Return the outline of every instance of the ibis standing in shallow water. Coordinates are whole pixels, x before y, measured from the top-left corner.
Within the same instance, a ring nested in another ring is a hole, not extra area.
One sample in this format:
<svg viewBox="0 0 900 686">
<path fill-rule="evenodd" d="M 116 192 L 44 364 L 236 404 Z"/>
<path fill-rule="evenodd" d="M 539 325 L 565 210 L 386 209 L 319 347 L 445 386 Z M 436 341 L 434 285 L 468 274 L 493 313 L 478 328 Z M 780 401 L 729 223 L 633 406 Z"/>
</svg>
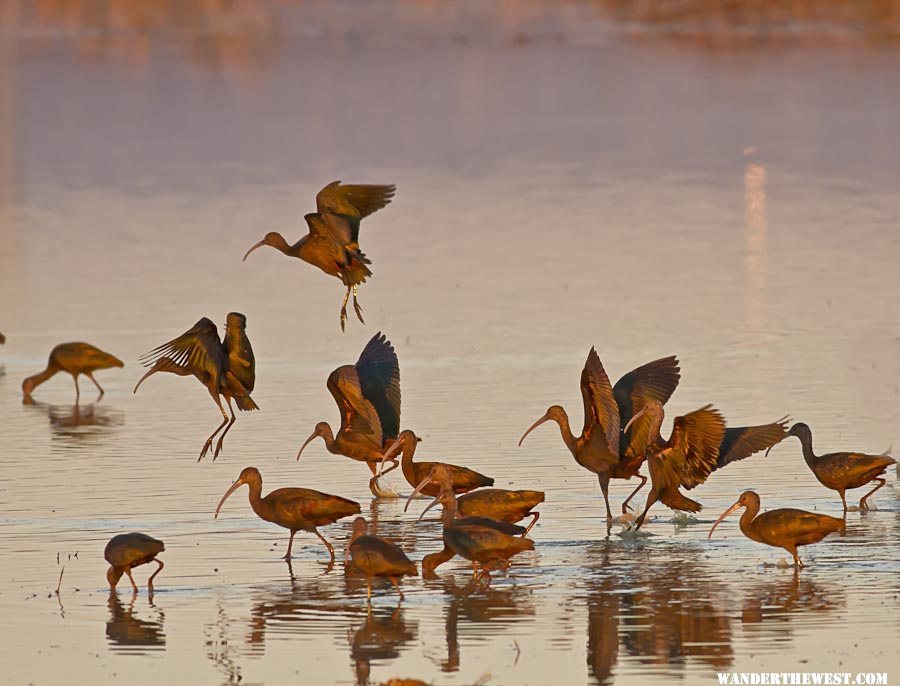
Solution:
<svg viewBox="0 0 900 686">
<path fill-rule="evenodd" d="M 827 488 L 838 491 L 842 501 L 844 513 L 848 510 L 845 495 L 846 490 L 862 487 L 874 481 L 877 485 L 862 497 L 859 504 L 859 509 L 868 510 L 867 499 L 887 483 L 883 476 L 888 467 L 896 463 L 895 459 L 886 455 L 872 455 L 848 452 L 835 453 L 818 456 L 813 451 L 811 430 L 807 424 L 797 423 L 790 428 L 788 435 L 797 437 L 801 443 L 804 459 L 820 483 Z"/>
<path fill-rule="evenodd" d="M 247 467 L 240 473 L 239 477 L 225 493 L 217 506 L 214 517 L 217 518 L 221 508 L 227 498 L 245 483 L 249 487 L 249 501 L 252 509 L 261 519 L 274 523 L 289 530 L 290 534 L 289 544 L 284 559 L 290 561 L 293 540 L 297 531 L 306 531 L 315 534 L 328 549 L 330 557 L 330 565 L 334 565 L 335 557 L 333 546 L 321 535 L 317 527 L 332 524 L 343 518 L 360 513 L 359 503 L 341 497 L 303 488 L 283 488 L 272 491 L 267 496 L 262 497 L 262 479 L 259 471 L 254 467 Z"/>
<path fill-rule="evenodd" d="M 613 523 L 608 494 L 611 478 L 626 479 L 636 476 L 642 481 L 622 505 L 623 515 L 627 510 L 627 504 L 648 480 L 638 473 L 645 458 L 646 450 L 651 446 L 650 437 L 646 432 L 635 431 L 627 442 L 620 443 L 620 429 L 623 421 L 627 423 L 645 407 L 652 404 L 659 413 L 678 385 L 681 376 L 677 358 L 671 356 L 648 363 L 626 374 L 613 388 L 594 347 L 589 352 L 581 377 L 580 385 L 584 403 L 584 429 L 578 438 L 572 432 L 566 411 L 560 405 L 554 405 L 526 431 L 519 442 L 520 446 L 531 431 L 547 421 L 556 421 L 564 442 L 579 465 L 597 475 L 605 503 L 609 531 Z"/>
<path fill-rule="evenodd" d="M 165 550 L 163 542 L 142 533 L 135 532 L 114 536 L 108 543 L 103 554 L 110 567 L 107 572 L 107 578 L 111 590 L 115 590 L 116 586 L 122 575 L 126 574 L 131 582 L 134 592 L 138 593 L 138 588 L 130 571 L 135 567 L 152 562 L 157 562 L 158 568 L 148 579 L 148 592 L 153 593 L 153 580 L 164 567 L 164 563 L 157 559 L 157 555 Z"/>
<path fill-rule="evenodd" d="M 443 505 L 443 527 L 478 527 L 481 536 L 487 538 L 487 534 L 480 529 L 488 528 L 506 536 L 525 536 L 538 519 L 538 513 L 530 510 L 539 502 L 543 502 L 544 494 L 539 491 L 506 491 L 505 494 L 525 494 L 520 496 L 481 499 L 471 500 L 474 496 L 491 491 L 499 491 L 503 489 L 484 489 L 467 493 L 458 498 L 454 497 L 449 471 L 446 465 L 438 464 L 407 498 L 404 513 L 417 494 L 433 481 L 440 490 L 436 498 L 419 516 L 420 521 L 426 512 L 438 503 Z M 455 556 L 456 552 L 445 536 L 443 550 L 422 557 L 422 576 L 427 579 L 436 578 L 435 569 Z M 533 518 L 527 529 L 515 523 L 530 514 Z M 467 502 L 465 511 L 461 508 Z"/>
<path fill-rule="evenodd" d="M 76 405 L 81 397 L 78 382 L 78 376 L 83 374 L 91 380 L 99 391 L 98 399 L 104 395 L 104 391 L 92 374 L 96 371 L 116 367 L 123 367 L 124 363 L 114 356 L 101 350 L 90 344 L 82 342 L 72 342 L 57 345 L 52 350 L 45 370 L 24 380 L 22 384 L 22 390 L 26 400 L 31 400 L 31 395 L 35 388 L 46 381 L 60 371 L 70 374 L 74 380 L 76 391 Z"/>
<path fill-rule="evenodd" d="M 347 317 L 347 303 L 352 291 L 354 308 L 359 321 L 363 323 L 362 312 L 357 299 L 357 287 L 373 274 L 368 267 L 371 262 L 359 248 L 359 232 L 361 220 L 390 203 L 396 191 L 395 185 L 344 185 L 339 181 L 334 181 L 320 190 L 316 197 L 317 212 L 304 215 L 310 232 L 293 245 L 289 245 L 280 233 L 270 232 L 246 252 L 243 261 L 257 248 L 268 245 L 291 257 L 299 258 L 340 279 L 347 289 L 340 312 L 340 323 L 343 332 Z"/>
<path fill-rule="evenodd" d="M 367 586 L 367 597 L 371 602 L 372 580 L 375 576 L 387 577 L 396 589 L 401 600 L 404 598 L 399 582 L 403 576 L 417 576 L 416 566 L 397 545 L 382 537 L 367 534 L 367 524 L 365 518 L 357 517 L 353 523 L 352 535 L 348 548 L 352 564 L 365 575 Z"/>
<path fill-rule="evenodd" d="M 435 467 L 439 465 L 445 467 L 452 483 L 454 493 L 464 493 L 479 488 L 493 485 L 494 479 L 467 468 L 440 462 L 414 462 L 413 458 L 419 440 L 412 430 L 404 430 L 399 435 L 395 443 L 386 451 L 382 462 L 392 459 L 395 454 L 402 450 L 401 469 L 403 474 L 409 485 L 415 488 L 430 475 Z M 438 484 L 430 483 L 425 486 L 421 492 L 432 497 L 439 495 L 440 488 Z"/>
<path fill-rule="evenodd" d="M 672 509 L 698 513 L 703 506 L 681 493 L 680 488 L 691 489 L 704 483 L 712 472 L 733 462 L 741 460 L 777 444 L 787 436 L 786 418 L 764 425 L 727 428 L 723 416 L 709 404 L 696 411 L 675 418 L 671 435 L 667 442 L 657 440 L 662 421 L 661 414 L 651 417 L 650 431 L 656 448 L 649 452 L 648 463 L 651 479 L 651 488 L 643 511 L 636 521 L 637 529 L 643 524 L 652 505 L 658 500 Z M 647 415 L 657 409 L 649 405 L 642 415 Z"/>
<path fill-rule="evenodd" d="M 740 518 L 740 530 L 750 539 L 770 546 L 783 548 L 793 556 L 795 566 L 799 568 L 804 566 L 798 555 L 797 547 L 818 542 L 833 532 L 845 532 L 845 523 L 843 519 L 790 508 L 782 508 L 759 514 L 761 500 L 755 491 L 745 491 L 738 500 L 716 520 L 708 535 L 709 540 L 717 526 L 730 514 L 742 507 L 747 508 Z"/>
<path fill-rule="evenodd" d="M 255 384 L 255 359 L 246 331 L 246 318 L 243 314 L 232 312 L 227 315 L 225 337 L 220 342 L 217 328 L 210 319 L 203 317 L 189 330 L 180 336 L 152 350 L 141 358 L 143 364 L 152 366 L 136 384 L 134 394 L 145 379 L 158 372 L 172 373 L 181 376 L 195 376 L 207 389 L 223 416 L 223 421 L 204 443 L 198 461 L 203 458 L 211 447 L 213 439 L 224 428 L 214 451 L 213 460 L 222 452 L 224 437 L 237 419 L 231 403 L 232 397 L 239 410 L 250 411 L 260 409 L 250 396 Z M 224 396 L 231 413 L 230 422 L 219 397 Z"/>
<path fill-rule="evenodd" d="M 377 498 L 383 495 L 378 485 L 378 467 L 384 457 L 385 452 L 397 438 L 399 432 L 401 399 L 399 365 L 397 356 L 390 342 L 380 331 L 367 344 L 355 365 L 344 365 L 334 370 L 328 377 L 327 386 L 335 400 L 341 413 L 341 424 L 336 436 L 327 422 L 318 422 L 314 431 L 301 446 L 297 456 L 298 461 L 305 447 L 317 437 L 322 437 L 330 453 L 365 462 L 371 471 L 370 490 Z M 395 465 L 383 473 L 391 471 Z"/>
</svg>

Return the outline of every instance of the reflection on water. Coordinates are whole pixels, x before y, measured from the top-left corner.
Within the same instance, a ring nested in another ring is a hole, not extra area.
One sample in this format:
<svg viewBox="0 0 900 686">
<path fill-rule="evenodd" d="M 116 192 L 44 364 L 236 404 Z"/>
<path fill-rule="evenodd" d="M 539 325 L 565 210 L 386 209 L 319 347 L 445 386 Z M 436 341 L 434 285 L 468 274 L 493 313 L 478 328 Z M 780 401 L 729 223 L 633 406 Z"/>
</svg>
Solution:
<svg viewBox="0 0 900 686">
<path fill-rule="evenodd" d="M 745 591 L 741 613 L 741 620 L 746 634 L 753 638 L 771 640 L 789 640 L 793 636 L 792 620 L 801 618 L 805 621 L 827 621 L 828 616 L 846 608 L 846 591 L 837 584 L 822 585 L 795 570 L 791 573 L 778 570 L 777 574 L 768 575 L 764 582 L 755 584 Z"/>
<path fill-rule="evenodd" d="M 165 613 L 156 606 L 151 598 L 141 597 L 141 602 L 146 604 L 147 608 L 138 610 L 138 616 L 135 616 L 136 604 L 139 598 L 139 594 L 133 594 L 127 603 L 122 602 L 117 592 L 111 591 L 108 598 L 109 618 L 106 623 L 106 638 L 114 649 L 123 649 L 141 655 L 146 649 L 165 648 L 166 638 L 164 631 Z"/>
<path fill-rule="evenodd" d="M 641 664 L 678 671 L 686 669 L 689 658 L 716 671 L 730 669 L 733 659 L 731 618 L 728 611 L 727 588 L 714 580 L 714 571 L 695 561 L 702 554 L 700 548 L 694 548 L 695 559 L 687 550 L 686 559 L 673 559 L 669 564 L 659 565 L 658 551 L 634 550 L 628 560 L 615 559 L 621 552 L 607 549 L 603 553 L 604 564 L 600 565 L 587 586 L 588 624 L 587 659 L 591 675 L 600 684 L 613 684 L 619 660 L 634 660 Z M 616 576 L 597 576 L 612 562 L 619 565 Z"/>
<path fill-rule="evenodd" d="M 358 686 L 368 686 L 372 662 L 391 660 L 399 656 L 401 649 L 417 639 L 418 623 L 405 621 L 402 608 L 398 605 L 393 611 L 379 610 L 369 612 L 360 627 L 350 630 L 350 655 Z"/>
<path fill-rule="evenodd" d="M 57 405 L 26 399 L 22 404 L 26 407 L 26 411 L 32 414 L 46 414 L 53 434 L 68 439 L 84 440 L 88 438 L 106 434 L 108 429 L 123 426 L 125 422 L 125 411 L 97 403 L 89 404 Z"/>
</svg>

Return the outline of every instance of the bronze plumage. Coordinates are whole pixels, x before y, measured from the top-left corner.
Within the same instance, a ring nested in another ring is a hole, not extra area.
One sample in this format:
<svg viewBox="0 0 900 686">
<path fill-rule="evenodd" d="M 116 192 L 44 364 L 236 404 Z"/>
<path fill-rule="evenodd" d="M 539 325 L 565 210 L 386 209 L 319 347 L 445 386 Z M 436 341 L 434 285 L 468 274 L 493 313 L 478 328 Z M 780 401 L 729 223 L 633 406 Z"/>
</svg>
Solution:
<svg viewBox="0 0 900 686">
<path fill-rule="evenodd" d="M 284 559 L 290 560 L 293 540 L 297 531 L 305 531 L 315 534 L 329 550 L 330 564 L 334 564 L 335 558 L 333 547 L 318 531 L 318 527 L 332 524 L 340 519 L 360 513 L 360 504 L 348 499 L 303 488 L 283 488 L 273 491 L 262 498 L 262 479 L 259 471 L 254 467 L 247 467 L 240 473 L 239 477 L 225 493 L 217 506 L 214 517 L 216 519 L 226 499 L 242 485 L 248 485 L 250 505 L 254 512 L 263 520 L 274 523 L 290 531 L 289 544 Z"/>
<path fill-rule="evenodd" d="M 108 542 L 104 551 L 104 557 L 110 566 L 107 572 L 107 578 L 111 590 L 115 590 L 118 582 L 123 574 L 127 575 L 132 585 L 134 593 L 138 593 L 138 588 L 130 571 L 135 567 L 153 562 L 157 563 L 158 567 L 148 580 L 148 592 L 153 593 L 153 580 L 164 567 L 164 563 L 156 557 L 165 550 L 163 542 L 142 533 L 133 532 L 115 536 Z"/>
<path fill-rule="evenodd" d="M 844 512 L 848 510 L 844 491 L 864 486 L 874 481 L 877 485 L 862 497 L 859 504 L 861 510 L 868 510 L 867 499 L 885 485 L 884 473 L 890 465 L 896 464 L 896 460 L 888 455 L 871 455 L 862 453 L 846 452 L 834 453 L 818 456 L 813 452 L 812 435 L 809 426 L 803 423 L 796 423 L 790 429 L 788 435 L 797 437 L 801 443 L 804 459 L 820 483 L 827 488 L 838 491 L 841 498 Z"/>
<path fill-rule="evenodd" d="M 46 381 L 60 371 L 70 374 L 74 380 L 76 391 L 76 404 L 80 398 L 80 392 L 78 382 L 78 375 L 86 375 L 95 385 L 99 391 L 98 399 L 104 395 L 104 391 L 94 377 L 92 372 L 115 367 L 123 367 L 124 363 L 114 356 L 101 350 L 90 344 L 82 342 L 73 342 L 56 345 L 51 351 L 46 368 L 41 372 L 25 379 L 22 384 L 22 390 L 26 400 L 31 400 L 31 395 L 35 388 Z"/>
<path fill-rule="evenodd" d="M 317 267 L 329 275 L 339 278 L 347 289 L 341 308 L 340 319 L 341 329 L 345 328 L 347 303 L 352 291 L 354 308 L 359 320 L 364 323 L 357 297 L 357 287 L 373 274 L 367 266 L 372 263 L 359 248 L 359 231 L 361 220 L 390 203 L 396 191 L 395 185 L 345 185 L 336 180 L 320 190 L 316 197 L 317 211 L 304 216 L 310 232 L 294 244 L 290 246 L 280 233 L 270 232 L 245 253 L 244 260 L 257 248 L 268 245 L 288 256 L 301 259 Z"/>
<path fill-rule="evenodd" d="M 221 453 L 225 436 L 237 419 L 232 404 L 232 398 L 240 411 L 259 410 L 258 406 L 249 395 L 255 387 L 255 359 L 246 331 L 246 318 L 243 314 L 232 312 L 227 315 L 224 339 L 220 341 L 217 328 L 210 319 L 203 317 L 190 329 L 180 336 L 159 346 L 141 357 L 142 364 L 151 367 L 137 383 L 134 389 L 134 394 L 144 380 L 158 372 L 172 373 L 181 376 L 194 376 L 205 386 L 222 414 L 222 422 L 205 442 L 199 456 L 198 461 L 203 458 L 211 447 L 213 439 L 222 430 L 214 452 L 213 460 Z M 225 398 L 231 414 L 230 419 L 222 406 L 221 397 Z"/>
<path fill-rule="evenodd" d="M 584 425 L 581 435 L 576 437 L 572 432 L 566 411 L 560 405 L 554 405 L 528 429 L 519 441 L 520 446 L 530 432 L 547 421 L 554 421 L 558 424 L 562 438 L 577 463 L 597 476 L 604 498 L 609 526 L 612 518 L 608 495 L 609 483 L 612 478 L 628 479 L 637 475 L 642 481 L 623 504 L 623 514 L 627 509 L 627 504 L 647 481 L 638 473 L 652 439 L 646 432 L 635 431 L 628 440 L 621 440 L 621 428 L 646 407 L 652 405 L 660 412 L 678 385 L 681 376 L 677 358 L 670 356 L 643 365 L 623 376 L 613 388 L 594 347 L 589 352 L 582 374 L 580 384 L 584 406 Z"/>
<path fill-rule="evenodd" d="M 740 530 L 751 540 L 775 547 L 780 547 L 791 553 L 796 567 L 804 566 L 798 555 L 797 547 L 818 542 L 831 533 L 845 531 L 845 524 L 844 520 L 829 516 L 791 508 L 782 508 L 759 514 L 760 506 L 760 497 L 753 491 L 745 491 L 738 500 L 716 520 L 708 535 L 709 540 L 718 525 L 731 513 L 742 507 L 746 508 L 740 519 Z"/>
<path fill-rule="evenodd" d="M 361 517 L 354 519 L 352 536 L 348 548 L 352 565 L 362 572 L 367 581 L 367 598 L 371 601 L 372 579 L 377 576 L 388 578 L 396 589 L 401 599 L 404 597 L 399 583 L 402 576 L 417 576 L 416 566 L 396 544 L 382 537 L 367 534 L 367 521 Z"/>
<path fill-rule="evenodd" d="M 369 484 L 372 494 L 381 497 L 382 493 L 378 485 L 378 468 L 384 457 L 384 453 L 396 440 L 399 432 L 401 402 L 400 379 L 398 358 L 390 342 L 380 331 L 367 344 L 355 365 L 344 365 L 334 370 L 328 377 L 327 386 L 341 412 L 341 424 L 336 436 L 327 422 L 318 422 L 314 431 L 301 446 L 297 456 L 298 461 L 305 447 L 317 437 L 322 437 L 329 452 L 367 463 L 372 475 Z M 395 463 L 387 472 L 396 467 Z"/>
</svg>

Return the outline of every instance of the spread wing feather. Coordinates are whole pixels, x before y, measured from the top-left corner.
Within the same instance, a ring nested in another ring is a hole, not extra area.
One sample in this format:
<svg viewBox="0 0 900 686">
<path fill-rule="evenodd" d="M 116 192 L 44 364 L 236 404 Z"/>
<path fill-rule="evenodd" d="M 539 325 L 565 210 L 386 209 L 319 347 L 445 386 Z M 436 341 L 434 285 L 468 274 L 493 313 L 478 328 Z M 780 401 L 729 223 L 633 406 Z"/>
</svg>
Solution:
<svg viewBox="0 0 900 686">
<path fill-rule="evenodd" d="M 383 438 L 380 419 L 375 408 L 363 395 L 355 368 L 350 366 L 343 366 L 333 371 L 328 377 L 327 386 L 335 400 L 341 413 L 341 432 L 353 432 L 358 438 L 370 440 L 373 446 L 377 451 L 383 449 Z"/>
<path fill-rule="evenodd" d="M 613 455 L 618 455 L 620 429 L 618 408 L 613 393 L 610 381 L 593 346 L 588 355 L 581 377 L 581 388 L 584 405 L 584 424 L 583 435 L 589 443 L 602 436 Z"/>
<path fill-rule="evenodd" d="M 356 366 L 358 376 L 363 397 L 374 407 L 380 420 L 382 434 L 384 438 L 395 438 L 399 434 L 401 399 L 399 365 L 395 350 L 385 336 L 380 331 L 368 343 L 362 352 Z"/>
<path fill-rule="evenodd" d="M 667 459 L 682 486 L 689 489 L 705 482 L 709 475 L 716 467 L 719 450 L 725 435 L 725 422 L 721 414 L 709 404 L 698 410 L 676 418 Z"/>
<path fill-rule="evenodd" d="M 141 356 L 140 361 L 145 366 L 150 366 L 162 357 L 168 357 L 178 365 L 188 368 L 192 373 L 205 372 L 209 373 L 218 387 L 219 380 L 225 364 L 225 353 L 215 325 L 210 319 L 203 317 L 190 329 L 181 335 Z"/>
<path fill-rule="evenodd" d="M 395 195 L 396 189 L 395 185 L 357 185 L 353 184 L 343 185 L 340 180 L 330 183 L 320 190 L 316 197 L 317 212 L 322 213 L 328 213 L 346 215 L 358 220 L 366 217 L 389 204 Z"/>
<path fill-rule="evenodd" d="M 680 378 L 680 368 L 676 356 L 668 356 L 645 364 L 626 374 L 617 381 L 613 389 L 613 393 L 620 412 L 620 424 L 623 428 L 636 414 L 649 405 L 648 411 L 630 427 L 622 453 L 630 457 L 645 453 L 652 443 L 659 442 L 659 429 L 663 416 L 663 407 L 677 388 Z"/>
<path fill-rule="evenodd" d="M 720 448 L 716 468 L 720 468 L 732 462 L 744 459 L 759 451 L 766 450 L 779 443 L 788 435 L 788 418 L 786 417 L 772 423 L 755 426 L 726 428 L 724 439 Z"/>
</svg>

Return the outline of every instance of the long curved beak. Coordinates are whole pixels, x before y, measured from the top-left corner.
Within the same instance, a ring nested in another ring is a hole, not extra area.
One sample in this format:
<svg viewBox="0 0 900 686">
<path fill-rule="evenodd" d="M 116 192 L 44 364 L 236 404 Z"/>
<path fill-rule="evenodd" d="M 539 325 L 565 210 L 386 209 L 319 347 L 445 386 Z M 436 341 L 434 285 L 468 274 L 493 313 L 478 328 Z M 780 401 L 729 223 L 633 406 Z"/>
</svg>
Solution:
<svg viewBox="0 0 900 686">
<path fill-rule="evenodd" d="M 532 425 L 523 435 L 518 443 L 520 447 L 529 433 L 542 424 L 549 420 L 549 417 L 545 414 Z"/>
<path fill-rule="evenodd" d="M 147 371 L 141 378 L 137 383 L 133 390 L 133 394 L 136 394 L 138 387 L 142 384 L 144 380 L 158 371 L 158 370 L 155 366 Z"/>
<path fill-rule="evenodd" d="M 421 521 L 429 510 L 440 503 L 440 497 L 436 497 L 427 507 L 423 509 L 417 521 Z"/>
<path fill-rule="evenodd" d="M 433 480 L 433 476 L 429 475 L 418 484 L 415 489 L 410 495 L 407 499 L 404 509 L 404 512 L 406 512 L 411 502 L 421 491 L 421 490 Z"/>
<path fill-rule="evenodd" d="M 722 513 L 713 525 L 708 534 L 708 540 L 710 540 L 714 531 L 719 524 L 728 516 L 743 506 L 742 505 L 739 500 L 726 510 L 726 511 Z"/>
<path fill-rule="evenodd" d="M 383 472 L 385 462 L 391 459 L 398 453 L 399 453 L 402 447 L 401 442 L 398 440 L 393 443 L 389 449 L 385 452 L 383 456 L 379 467 L 378 476 L 380 477 Z"/>
<path fill-rule="evenodd" d="M 217 519 L 219 513 L 222 506 L 228 497 L 236 491 L 244 483 L 241 479 L 237 479 L 234 483 L 226 492 L 223 496 L 218 504 L 214 515 L 214 519 Z"/>
<path fill-rule="evenodd" d="M 647 410 L 647 406 L 646 406 L 632 417 L 622 430 L 623 434 L 628 432 L 628 430 L 633 423 L 640 417 L 645 414 Z"/>
<path fill-rule="evenodd" d="M 266 244 L 265 240 L 261 240 L 250 248 L 245 254 L 242 261 L 246 261 L 247 257 L 255 250 L 260 247 Z"/>
<path fill-rule="evenodd" d="M 296 460 L 299 460 L 302 453 L 306 446 L 316 438 L 319 436 L 315 431 L 313 434 L 309 436 L 306 440 L 301 446 L 298 452 Z"/>
</svg>

